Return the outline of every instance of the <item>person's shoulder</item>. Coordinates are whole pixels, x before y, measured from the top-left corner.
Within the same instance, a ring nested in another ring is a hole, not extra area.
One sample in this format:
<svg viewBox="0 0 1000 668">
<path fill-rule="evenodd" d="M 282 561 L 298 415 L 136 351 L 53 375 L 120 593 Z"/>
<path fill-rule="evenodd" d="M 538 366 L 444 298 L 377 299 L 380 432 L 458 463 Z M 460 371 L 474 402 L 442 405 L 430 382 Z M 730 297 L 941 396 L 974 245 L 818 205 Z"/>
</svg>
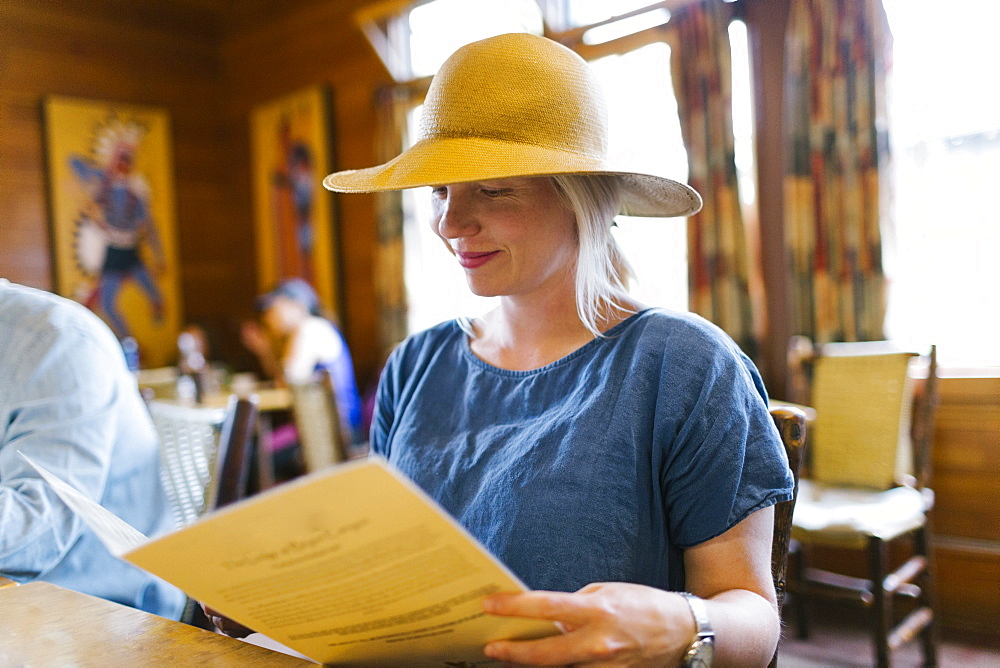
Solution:
<svg viewBox="0 0 1000 668">
<path fill-rule="evenodd" d="M 311 315 L 303 320 L 299 328 L 299 333 L 314 336 L 337 336 L 337 330 L 333 323 L 322 317 Z"/>
<path fill-rule="evenodd" d="M 11 378 L 34 378 L 32 388 L 39 391 L 65 391 L 84 379 L 91 389 L 127 372 L 120 345 L 108 326 L 95 314 L 81 304 L 40 290 L 18 286 L 0 286 L 0 356 L 3 360 L 4 372 Z"/>
<path fill-rule="evenodd" d="M 649 308 L 632 317 L 635 321 L 633 326 L 639 334 L 645 337 L 663 338 L 673 345 L 717 347 L 722 346 L 728 348 L 733 345 L 732 340 L 722 329 L 702 316 L 691 312 L 674 310 L 663 308 Z"/>
<path fill-rule="evenodd" d="M 731 337 L 716 325 L 698 314 L 661 308 L 649 308 L 633 317 L 634 323 L 629 328 L 635 346 L 640 353 L 661 356 L 666 360 L 671 360 L 683 366 L 713 366 L 718 363 L 733 364 L 745 357 L 743 352 Z"/>
<path fill-rule="evenodd" d="M 26 286 L 14 284 L 5 281 L 0 284 L 0 319 L 12 330 L 22 333 L 26 337 L 77 336 L 105 340 L 109 335 L 113 338 L 107 326 L 98 316 L 81 304 L 55 294 Z"/>
</svg>

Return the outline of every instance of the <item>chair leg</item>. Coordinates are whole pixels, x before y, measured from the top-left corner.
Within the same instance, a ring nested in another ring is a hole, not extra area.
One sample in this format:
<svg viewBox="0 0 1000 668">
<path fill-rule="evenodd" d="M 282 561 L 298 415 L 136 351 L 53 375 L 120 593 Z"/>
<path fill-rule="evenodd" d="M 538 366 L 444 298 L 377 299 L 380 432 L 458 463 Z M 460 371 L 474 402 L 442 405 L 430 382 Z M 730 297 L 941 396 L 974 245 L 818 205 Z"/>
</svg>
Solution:
<svg viewBox="0 0 1000 668">
<path fill-rule="evenodd" d="M 791 606 L 796 620 L 797 630 L 797 638 L 804 640 L 808 639 L 810 631 L 807 606 L 807 598 L 801 590 L 804 582 L 805 564 L 805 547 L 797 541 L 792 539 L 790 549 L 790 571 L 789 586 L 785 589 L 792 589 L 798 584 L 798 591 L 791 591 Z"/>
<path fill-rule="evenodd" d="M 870 537 L 868 545 L 869 573 L 871 580 L 871 591 L 873 598 L 871 614 L 873 625 L 873 643 L 876 665 L 880 668 L 890 668 L 888 637 L 892 619 L 891 600 L 886 595 L 883 583 L 886 575 L 887 549 L 885 542 L 877 537 Z"/>
<path fill-rule="evenodd" d="M 921 594 L 919 598 L 919 604 L 931 611 L 930 620 L 920 633 L 925 666 L 932 668 L 937 667 L 937 628 L 936 619 L 937 611 L 934 603 L 936 594 L 935 589 L 933 562 L 929 544 L 927 527 L 923 526 L 914 533 L 914 549 L 917 554 L 923 556 L 925 560 L 925 565 L 920 577 L 920 584 Z"/>
</svg>

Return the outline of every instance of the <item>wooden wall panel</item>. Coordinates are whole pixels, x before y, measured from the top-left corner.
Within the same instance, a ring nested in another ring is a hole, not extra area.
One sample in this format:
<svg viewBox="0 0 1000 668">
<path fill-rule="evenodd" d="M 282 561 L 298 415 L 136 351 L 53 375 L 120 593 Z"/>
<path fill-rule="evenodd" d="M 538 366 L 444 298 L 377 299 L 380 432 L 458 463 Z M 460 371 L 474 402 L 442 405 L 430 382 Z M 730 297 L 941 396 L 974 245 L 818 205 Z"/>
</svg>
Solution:
<svg viewBox="0 0 1000 668">
<path fill-rule="evenodd" d="M 1000 552 L 994 549 L 981 549 L 973 545 L 966 545 L 945 543 L 936 547 L 934 552 L 937 577 L 937 600 L 942 627 L 971 631 L 985 636 L 1000 637 L 1000 631 L 997 627 L 997 622 L 1000 618 Z"/>
<path fill-rule="evenodd" d="M 935 521 L 936 532 L 941 535 L 995 542 L 1000 557 L 1000 479 L 1000 378 L 942 378 L 940 384 L 941 403 L 937 412 L 931 485 L 936 492 Z"/>
<path fill-rule="evenodd" d="M 199 262 L 206 261 L 203 250 L 207 229 L 220 233 L 234 223 L 225 178 L 228 172 L 227 134 L 222 119 L 222 82 L 218 53 L 222 26 L 215 14 L 185 3 L 152 3 L 127 0 L 53 0 L 43 3 L 26 0 L 5 0 L 0 6 L 0 112 L 4 125 L 0 141 L 0 274 L 14 281 L 49 290 L 52 285 L 40 103 L 47 95 L 56 94 L 163 107 L 170 112 L 175 176 L 177 224 L 184 306 L 188 318 L 204 313 L 198 296 L 218 291 L 219 285 L 200 280 Z M 250 248 L 216 248 L 208 254 L 212 262 L 221 257 L 227 265 L 226 274 L 235 275 L 239 256 L 247 256 Z M 240 284 L 234 277 L 230 282 L 239 290 Z M 244 298 L 252 299 L 252 289 Z"/>
<path fill-rule="evenodd" d="M 944 625 L 1000 636 L 995 621 L 1000 618 L 1000 468 L 1000 378 L 946 378 L 940 381 L 941 403 L 937 412 L 931 485 L 937 495 L 933 516 L 935 554 L 938 577 L 938 598 Z"/>
</svg>

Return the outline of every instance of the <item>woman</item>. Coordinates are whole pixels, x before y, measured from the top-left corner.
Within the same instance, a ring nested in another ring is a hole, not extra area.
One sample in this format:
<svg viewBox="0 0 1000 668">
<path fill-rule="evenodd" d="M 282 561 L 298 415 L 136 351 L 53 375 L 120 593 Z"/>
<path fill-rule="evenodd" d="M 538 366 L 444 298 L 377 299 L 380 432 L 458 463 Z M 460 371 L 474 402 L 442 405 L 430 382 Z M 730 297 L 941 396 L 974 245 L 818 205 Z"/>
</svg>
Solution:
<svg viewBox="0 0 1000 668">
<path fill-rule="evenodd" d="M 319 373 L 328 373 L 332 381 L 339 414 L 344 424 L 348 444 L 353 445 L 364 441 L 362 405 L 355 378 L 352 359 L 342 334 L 330 321 L 322 317 L 318 297 L 310 285 L 302 279 L 285 279 L 269 292 L 260 296 L 257 301 L 263 327 L 254 322 L 245 322 L 241 332 L 243 344 L 256 355 L 265 374 L 279 386 L 308 383 Z M 289 422 L 275 430 L 272 441 L 279 478 L 286 479 L 297 474 L 294 452 L 290 447 L 296 444 L 298 435 L 293 423 Z"/>
<path fill-rule="evenodd" d="M 382 376 L 371 434 L 372 447 L 424 488 L 535 591 L 492 596 L 483 605 L 489 614 L 556 620 L 567 633 L 539 640 L 491 642 L 484 651 L 492 658 L 526 665 L 703 665 L 714 660 L 717 665 L 765 665 L 780 633 L 769 563 L 774 504 L 791 497 L 792 481 L 779 439 L 768 417 L 764 387 L 753 365 L 720 330 L 697 316 L 647 308 L 627 295 L 629 269 L 610 234 L 614 215 L 681 216 L 698 210 L 701 200 L 691 188 L 663 178 L 618 170 L 607 164 L 603 98 L 588 66 L 570 50 L 542 37 L 513 33 L 464 46 L 445 63 L 429 89 L 418 143 L 384 166 L 329 175 L 324 185 L 337 192 L 366 192 L 432 185 L 432 227 L 464 270 L 475 294 L 500 297 L 500 307 L 478 319 L 444 323 L 408 339 L 393 353 Z"/>
</svg>

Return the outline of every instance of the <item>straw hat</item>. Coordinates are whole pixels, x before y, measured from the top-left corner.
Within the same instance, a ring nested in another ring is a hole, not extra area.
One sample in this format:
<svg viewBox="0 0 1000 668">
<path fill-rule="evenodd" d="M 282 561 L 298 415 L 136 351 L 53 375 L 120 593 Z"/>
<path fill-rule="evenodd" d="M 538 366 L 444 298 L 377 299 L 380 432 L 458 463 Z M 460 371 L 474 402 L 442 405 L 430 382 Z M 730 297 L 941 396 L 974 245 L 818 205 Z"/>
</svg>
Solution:
<svg viewBox="0 0 1000 668">
<path fill-rule="evenodd" d="M 512 33 L 489 38 L 462 47 L 447 60 L 432 80 L 425 102 L 417 143 L 392 160 L 374 168 L 337 172 L 324 178 L 324 187 L 337 192 L 373 192 L 501 178 L 569 174 L 607 174 L 620 176 L 624 189 L 622 213 L 639 216 L 685 216 L 701 208 L 701 197 L 691 187 L 669 179 L 617 168 L 607 162 L 607 116 L 604 95 L 591 69 L 579 55 L 552 40 L 526 33 Z"/>
</svg>

